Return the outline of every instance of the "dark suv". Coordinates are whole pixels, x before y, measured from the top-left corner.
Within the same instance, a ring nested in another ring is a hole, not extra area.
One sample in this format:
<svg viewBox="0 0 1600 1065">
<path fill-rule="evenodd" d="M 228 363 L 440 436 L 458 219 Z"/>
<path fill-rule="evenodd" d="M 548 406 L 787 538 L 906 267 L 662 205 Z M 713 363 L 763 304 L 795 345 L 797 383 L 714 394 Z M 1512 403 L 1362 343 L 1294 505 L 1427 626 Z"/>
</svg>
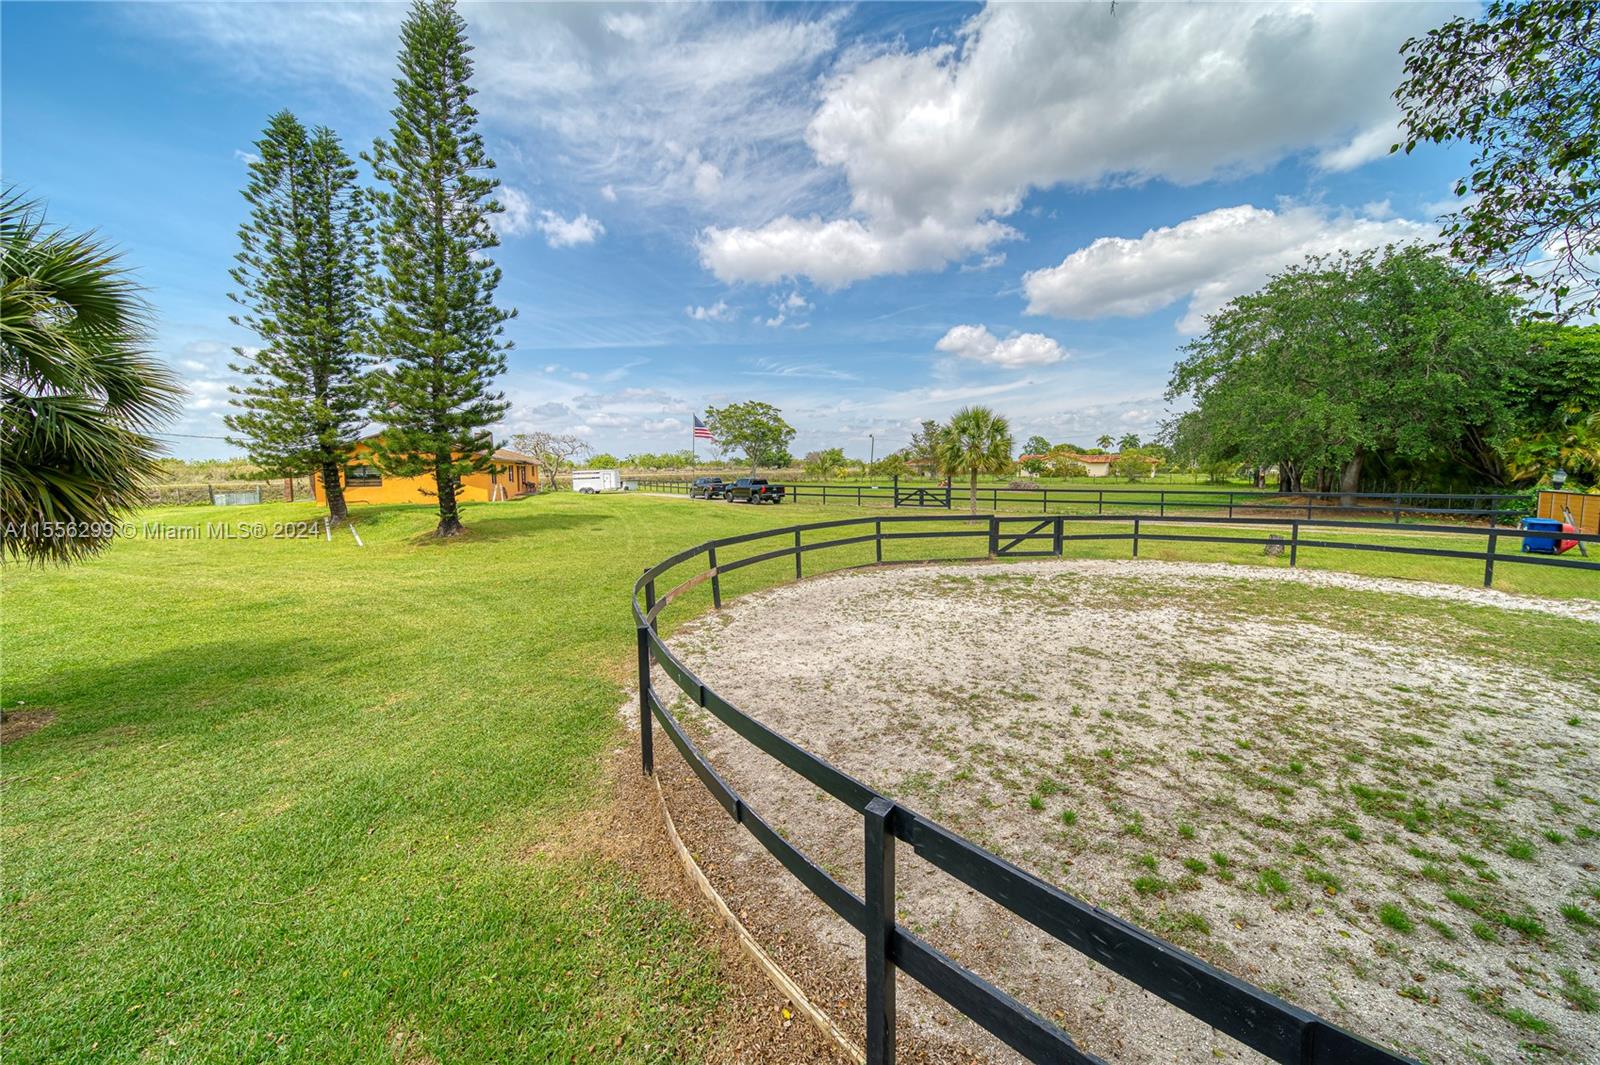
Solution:
<svg viewBox="0 0 1600 1065">
<path fill-rule="evenodd" d="M 701 498 L 709 500 L 726 497 L 728 485 L 719 477 L 701 477 L 694 480 L 691 485 L 689 492 L 689 498 Z"/>
<path fill-rule="evenodd" d="M 764 479 L 740 478 L 733 485 L 724 487 L 724 498 L 730 502 L 744 502 L 752 504 L 769 503 L 781 503 L 786 490 L 781 486 L 771 485 Z"/>
</svg>

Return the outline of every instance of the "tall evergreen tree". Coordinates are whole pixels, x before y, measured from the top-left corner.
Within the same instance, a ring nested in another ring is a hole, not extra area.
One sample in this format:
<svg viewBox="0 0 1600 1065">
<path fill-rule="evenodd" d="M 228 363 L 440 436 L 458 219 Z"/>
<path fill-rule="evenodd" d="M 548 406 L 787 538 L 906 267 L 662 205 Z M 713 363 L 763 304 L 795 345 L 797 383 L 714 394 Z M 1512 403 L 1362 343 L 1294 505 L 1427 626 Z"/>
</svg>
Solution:
<svg viewBox="0 0 1600 1065">
<path fill-rule="evenodd" d="M 231 441 L 246 448 L 252 460 L 276 475 L 308 474 L 322 477 L 331 523 L 342 523 L 348 515 L 339 475 L 365 423 L 366 374 L 373 362 L 365 352 L 370 336 L 370 214 L 356 181 L 356 169 L 333 132 L 322 127 L 310 132 L 287 110 L 272 116 L 259 142 L 244 195 L 251 212 L 239 231 L 241 246 L 231 275 L 239 289 L 231 297 L 245 309 L 232 320 L 260 336 L 260 348 L 235 348 L 246 383 L 231 389 L 238 412 L 225 418 Z"/>
<path fill-rule="evenodd" d="M 404 23 L 391 136 L 375 142 L 369 161 L 388 189 L 379 193 L 381 256 L 386 271 L 377 288 L 385 303 L 378 327 L 378 352 L 387 364 L 376 376 L 375 415 L 384 428 L 376 450 L 379 467 L 396 476 L 433 475 L 440 518 L 436 534 L 449 537 L 461 531 L 457 495 L 462 475 L 490 468 L 495 447 L 490 428 L 509 408 L 494 382 L 505 370 L 503 323 L 516 313 L 498 308 L 493 297 L 502 273 L 484 253 L 499 244 L 489 220 L 502 209 L 492 197 L 500 182 L 486 175 L 493 167 L 477 129 L 477 111 L 470 105 L 472 65 L 465 24 L 451 0 L 416 0 Z"/>
</svg>

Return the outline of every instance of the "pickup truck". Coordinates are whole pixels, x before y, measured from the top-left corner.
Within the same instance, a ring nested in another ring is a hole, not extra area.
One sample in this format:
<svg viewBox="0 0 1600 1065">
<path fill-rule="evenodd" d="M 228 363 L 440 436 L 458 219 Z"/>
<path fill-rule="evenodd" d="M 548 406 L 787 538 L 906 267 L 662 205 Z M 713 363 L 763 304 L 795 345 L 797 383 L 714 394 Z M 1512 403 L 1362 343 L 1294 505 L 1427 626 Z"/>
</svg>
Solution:
<svg viewBox="0 0 1600 1065">
<path fill-rule="evenodd" d="M 701 477 L 693 480 L 689 490 L 690 499 L 699 498 L 710 500 L 724 497 L 729 484 L 719 477 Z"/>
<path fill-rule="evenodd" d="M 771 503 L 781 503 L 784 497 L 785 490 L 782 486 L 769 484 L 765 479 L 749 478 L 740 478 L 730 486 L 725 486 L 724 497 L 728 502 L 742 501 L 750 504 Z"/>
</svg>

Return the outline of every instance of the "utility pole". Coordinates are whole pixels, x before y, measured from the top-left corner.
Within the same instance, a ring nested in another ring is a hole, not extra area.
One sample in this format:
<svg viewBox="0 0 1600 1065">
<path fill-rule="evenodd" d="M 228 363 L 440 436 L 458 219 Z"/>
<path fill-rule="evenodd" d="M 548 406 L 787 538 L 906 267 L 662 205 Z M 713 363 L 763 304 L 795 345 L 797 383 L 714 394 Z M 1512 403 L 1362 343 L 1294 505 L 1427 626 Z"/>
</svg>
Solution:
<svg viewBox="0 0 1600 1065">
<path fill-rule="evenodd" d="M 875 434 L 869 433 L 869 466 L 875 463 Z"/>
</svg>

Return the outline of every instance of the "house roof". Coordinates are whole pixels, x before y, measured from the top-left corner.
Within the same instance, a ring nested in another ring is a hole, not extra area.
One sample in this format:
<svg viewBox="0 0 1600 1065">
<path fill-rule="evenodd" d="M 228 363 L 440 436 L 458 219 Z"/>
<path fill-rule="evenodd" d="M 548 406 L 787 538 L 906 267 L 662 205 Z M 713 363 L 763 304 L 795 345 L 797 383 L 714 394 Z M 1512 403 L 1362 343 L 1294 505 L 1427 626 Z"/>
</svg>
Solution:
<svg viewBox="0 0 1600 1065">
<path fill-rule="evenodd" d="M 513 450 L 503 448 L 495 451 L 492 457 L 493 461 L 505 463 L 520 463 L 537 464 L 537 460 L 533 457 Z"/>
<path fill-rule="evenodd" d="M 1118 455 L 1103 455 L 1072 453 L 1063 453 L 1063 457 L 1080 463 L 1089 464 L 1107 463 L 1115 461 Z M 1049 459 L 1052 455 L 1036 454 L 1026 454 L 1019 457 L 1018 461 L 1026 461 L 1034 459 L 1044 460 Z"/>
</svg>

